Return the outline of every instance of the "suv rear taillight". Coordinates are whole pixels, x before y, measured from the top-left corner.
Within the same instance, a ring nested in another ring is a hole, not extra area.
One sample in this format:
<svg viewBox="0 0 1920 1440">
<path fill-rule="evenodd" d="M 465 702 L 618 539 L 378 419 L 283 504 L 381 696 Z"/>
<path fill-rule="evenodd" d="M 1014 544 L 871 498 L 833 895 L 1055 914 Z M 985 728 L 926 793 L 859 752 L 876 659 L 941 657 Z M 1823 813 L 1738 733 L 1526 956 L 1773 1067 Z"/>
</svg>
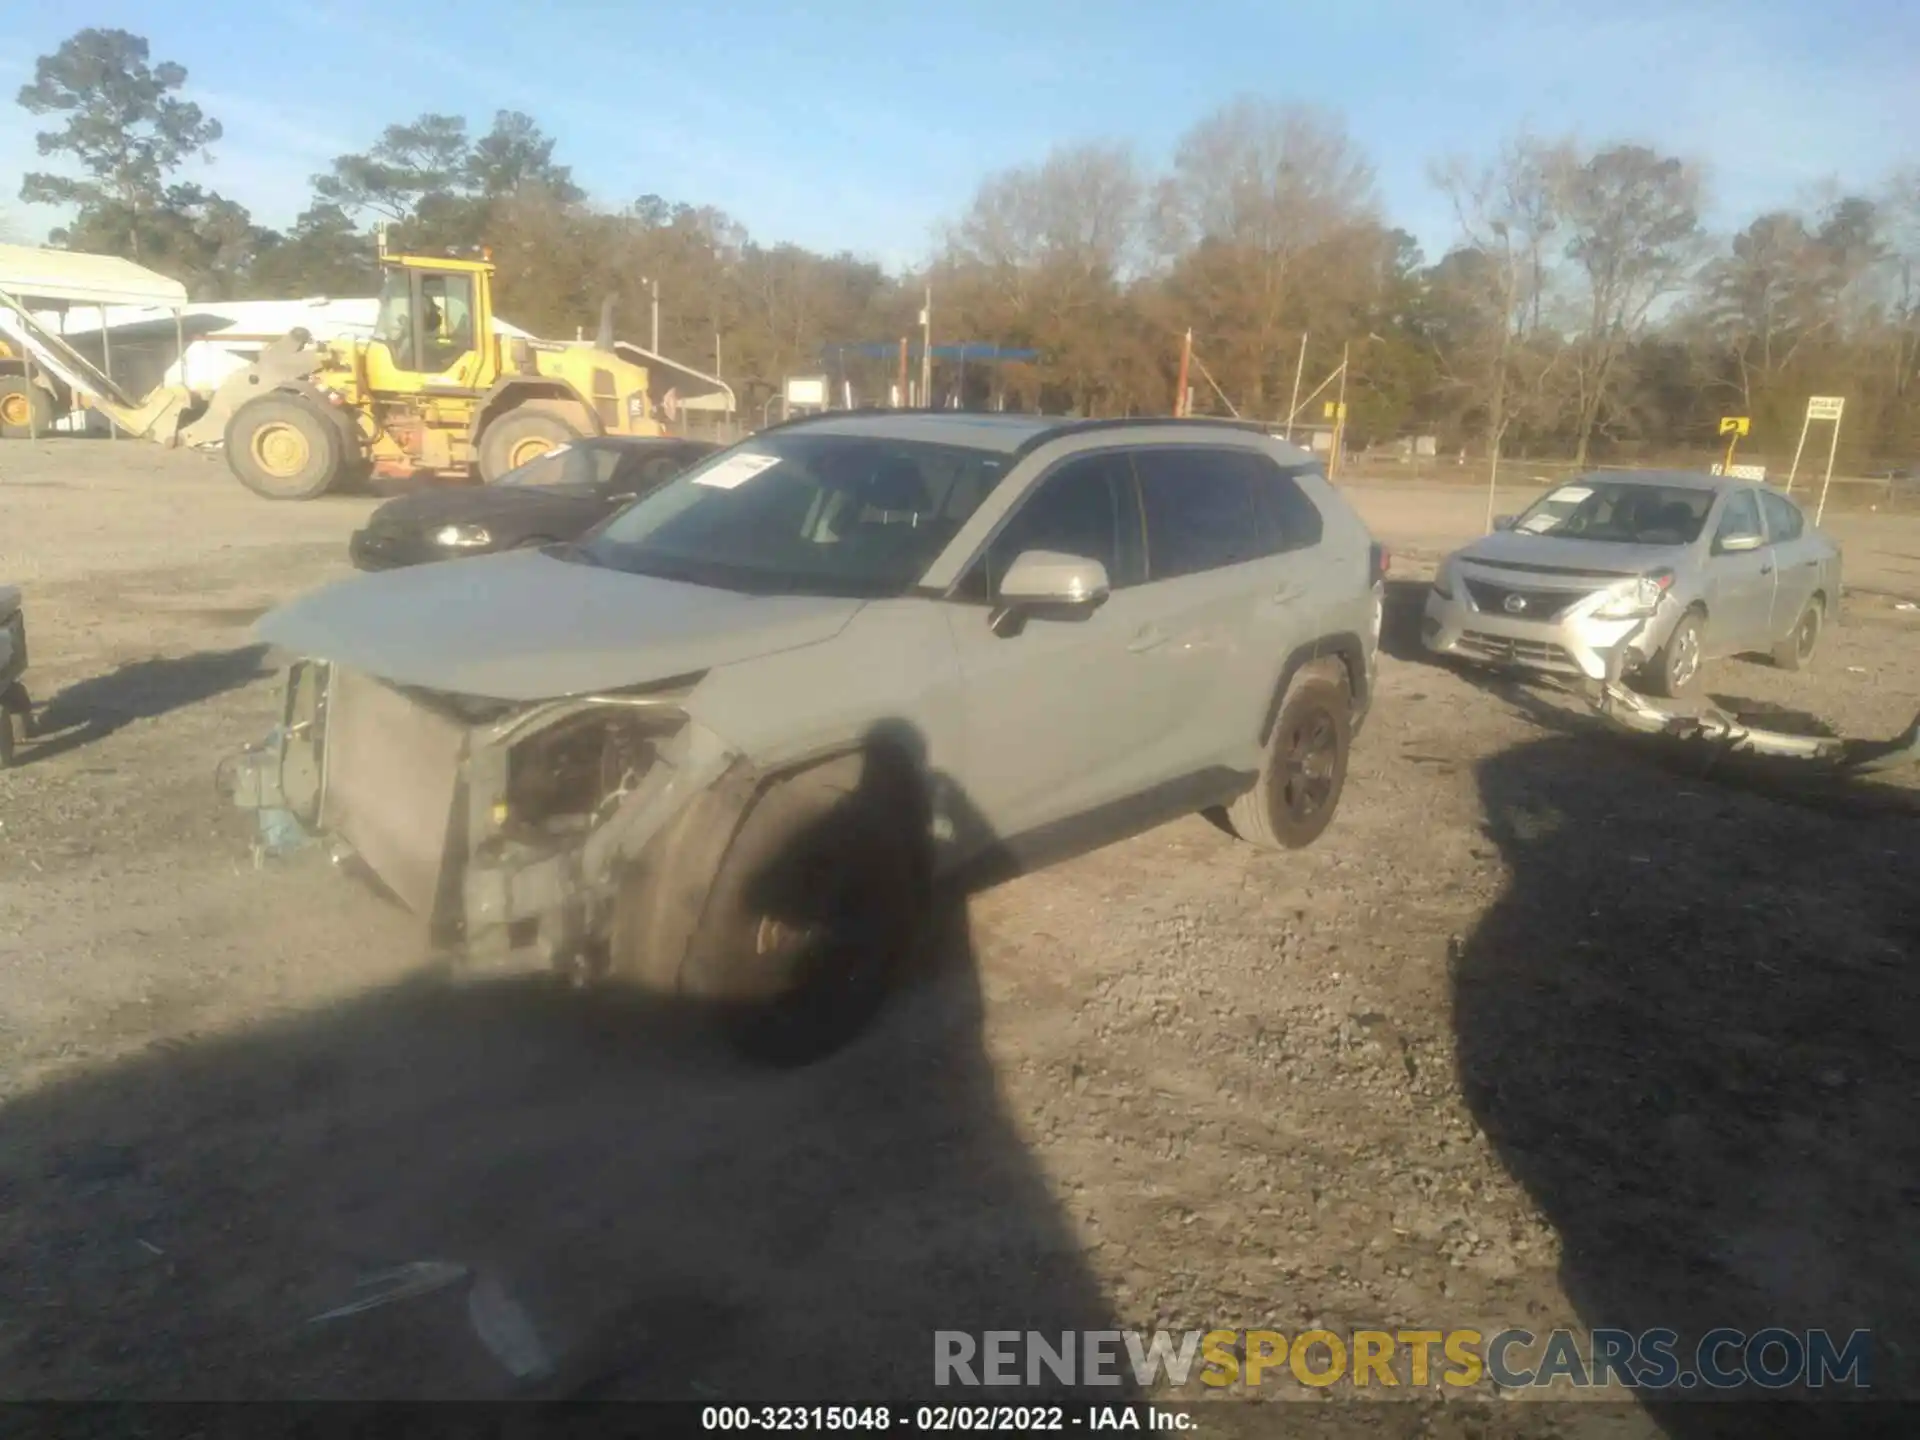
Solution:
<svg viewBox="0 0 1920 1440">
<path fill-rule="evenodd" d="M 1391 551 L 1381 544 L 1375 543 L 1370 546 L 1370 584 L 1380 584 L 1387 578 L 1391 562 Z"/>
</svg>

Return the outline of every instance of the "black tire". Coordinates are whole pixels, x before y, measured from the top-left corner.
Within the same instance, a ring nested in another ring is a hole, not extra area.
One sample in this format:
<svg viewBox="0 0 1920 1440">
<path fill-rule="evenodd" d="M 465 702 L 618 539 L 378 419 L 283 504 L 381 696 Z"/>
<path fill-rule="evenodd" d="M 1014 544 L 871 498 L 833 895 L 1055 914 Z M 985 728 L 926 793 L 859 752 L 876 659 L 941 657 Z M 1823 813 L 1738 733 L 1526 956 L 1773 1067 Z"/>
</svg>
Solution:
<svg viewBox="0 0 1920 1440">
<path fill-rule="evenodd" d="M 251 490 L 266 499 L 302 501 L 321 497 L 341 479 L 345 469 L 345 440 L 339 421 L 301 397 L 285 394 L 270 394 L 247 401 L 232 415 L 224 432 L 224 449 L 230 470 Z"/>
<path fill-rule="evenodd" d="M 681 990 L 718 1005 L 723 1034 L 735 1050 L 756 1063 L 785 1066 L 805 1065 L 837 1050 L 863 1031 L 881 1007 L 900 968 L 920 941 L 931 906 L 923 855 L 911 826 L 917 807 L 898 807 L 882 799 L 884 788 L 865 783 L 851 792 L 802 778 L 776 785 L 748 813 L 721 863 L 682 973 Z"/>
<path fill-rule="evenodd" d="M 1705 665 L 1701 656 L 1703 617 L 1697 610 L 1689 610 L 1676 624 L 1666 642 L 1641 673 L 1642 688 L 1651 695 L 1666 698 L 1683 698 L 1693 693 L 1700 684 Z"/>
<path fill-rule="evenodd" d="M 1810 598 L 1791 631 L 1777 641 L 1772 648 L 1772 659 L 1777 668 L 1796 673 L 1809 665 L 1817 648 L 1824 626 L 1824 604 L 1820 596 Z"/>
<path fill-rule="evenodd" d="M 41 386 L 30 383 L 23 375 L 0 376 L 0 438 L 17 439 L 31 438 L 35 433 L 44 438 L 50 433 L 54 417 L 52 398 Z"/>
<path fill-rule="evenodd" d="M 25 730 L 22 717 L 17 717 L 11 710 L 0 710 L 0 770 L 11 768 L 14 763 L 19 739 L 24 738 Z"/>
<path fill-rule="evenodd" d="M 527 401 L 488 423 L 480 438 L 478 459 L 481 479 L 489 484 L 548 450 L 584 438 L 586 432 L 576 419 L 579 407 L 562 401 Z"/>
<path fill-rule="evenodd" d="M 1294 677 L 1282 702 L 1259 777 L 1253 788 L 1230 804 L 1221 817 L 1232 834 L 1246 842 L 1268 850 L 1299 849 L 1316 842 L 1332 822 L 1344 789 L 1352 735 L 1351 694 L 1343 669 L 1338 676 L 1317 666 Z"/>
</svg>

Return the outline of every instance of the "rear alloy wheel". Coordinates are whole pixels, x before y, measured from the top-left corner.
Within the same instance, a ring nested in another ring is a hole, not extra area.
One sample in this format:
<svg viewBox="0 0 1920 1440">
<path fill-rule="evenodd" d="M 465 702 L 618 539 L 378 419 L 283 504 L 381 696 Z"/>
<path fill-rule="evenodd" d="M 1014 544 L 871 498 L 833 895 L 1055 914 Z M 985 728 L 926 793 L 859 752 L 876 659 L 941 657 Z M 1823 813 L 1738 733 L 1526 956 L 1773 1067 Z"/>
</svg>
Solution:
<svg viewBox="0 0 1920 1440">
<path fill-rule="evenodd" d="M 225 429 L 224 447 L 230 468 L 243 484 L 265 498 L 277 500 L 310 500 L 327 492 L 341 476 L 344 468 L 345 440 L 337 420 L 297 396 L 282 394 L 251 399 L 236 411 Z"/>
<path fill-rule="evenodd" d="M 1343 672 L 1339 678 L 1317 669 L 1295 677 L 1282 704 L 1262 771 L 1253 788 L 1226 808 L 1223 817 L 1227 828 L 1238 838 L 1266 849 L 1300 849 L 1315 842 L 1332 822 L 1343 792 L 1351 740 L 1351 696 Z"/>
<path fill-rule="evenodd" d="M 42 387 L 31 384 L 24 376 L 0 376 L 0 437 L 14 439 L 30 438 L 36 434 L 44 438 L 50 431 L 53 419 L 51 398 Z"/>
<path fill-rule="evenodd" d="M 1667 698 L 1681 698 L 1691 693 L 1700 680 L 1703 667 L 1703 619 L 1698 611 L 1688 611 L 1678 622 L 1664 645 L 1643 672 L 1647 690 L 1654 695 Z"/>
<path fill-rule="evenodd" d="M 1818 596 L 1809 600 L 1792 630 L 1772 646 L 1772 659 L 1777 668 L 1788 671 L 1800 671 L 1810 663 L 1820 640 L 1824 621 L 1824 605 Z"/>
</svg>

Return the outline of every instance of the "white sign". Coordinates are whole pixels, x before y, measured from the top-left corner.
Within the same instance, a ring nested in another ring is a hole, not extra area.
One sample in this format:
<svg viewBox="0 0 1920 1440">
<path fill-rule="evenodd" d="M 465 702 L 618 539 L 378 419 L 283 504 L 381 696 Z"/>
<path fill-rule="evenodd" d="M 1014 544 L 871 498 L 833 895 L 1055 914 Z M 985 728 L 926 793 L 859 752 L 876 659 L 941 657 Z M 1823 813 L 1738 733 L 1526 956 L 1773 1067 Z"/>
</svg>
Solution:
<svg viewBox="0 0 1920 1440">
<path fill-rule="evenodd" d="M 1837 421 L 1842 418 L 1844 406 L 1844 397 L 1816 397 L 1809 397 L 1806 415 L 1807 420 L 1826 420 Z"/>
<path fill-rule="evenodd" d="M 789 406 L 811 406 L 824 408 L 828 403 L 828 379 L 824 376 L 814 377 L 788 377 L 785 382 L 785 403 Z"/>
<path fill-rule="evenodd" d="M 1710 467 L 1713 475 L 1759 482 L 1766 479 L 1766 467 L 1762 465 L 1750 465 L 1738 464 L 1728 467 L 1716 462 Z"/>
<path fill-rule="evenodd" d="M 729 490 L 737 487 L 766 470 L 780 463 L 779 457 L 748 452 L 733 455 L 689 477 L 697 484 Z"/>
</svg>

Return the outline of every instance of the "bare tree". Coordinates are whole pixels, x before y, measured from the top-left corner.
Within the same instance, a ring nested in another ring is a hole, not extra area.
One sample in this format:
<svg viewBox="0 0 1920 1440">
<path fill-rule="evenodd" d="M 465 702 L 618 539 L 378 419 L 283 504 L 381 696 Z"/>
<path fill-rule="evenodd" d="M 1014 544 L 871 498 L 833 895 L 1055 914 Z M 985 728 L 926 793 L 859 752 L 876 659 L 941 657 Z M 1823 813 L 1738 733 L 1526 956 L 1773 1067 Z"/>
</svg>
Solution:
<svg viewBox="0 0 1920 1440">
<path fill-rule="evenodd" d="M 984 181 L 965 215 L 949 230 L 939 284 L 950 297 L 949 311 L 1005 339 L 1033 345 L 1043 351 L 1042 381 L 1067 392 L 1073 405 L 1086 410 L 1116 400 L 1128 345 L 1120 342 L 1124 280 L 1140 266 L 1145 189 L 1136 160 L 1127 148 L 1095 145 L 1057 150 L 1038 165 L 1005 171 Z"/>
<path fill-rule="evenodd" d="M 1162 253 L 1172 258 L 1171 290 L 1219 353 L 1221 378 L 1242 392 L 1248 409 L 1263 413 L 1288 381 L 1299 335 L 1315 305 L 1329 326 L 1349 325 L 1377 289 L 1381 248 L 1389 243 L 1377 212 L 1372 171 L 1337 117 L 1311 108 L 1242 98 L 1193 127 L 1179 145 L 1172 174 L 1159 191 L 1155 226 Z"/>
<path fill-rule="evenodd" d="M 1628 347 L 1643 330 L 1655 305 L 1688 284 L 1705 253 L 1699 217 L 1703 183 L 1695 170 L 1683 161 L 1637 145 L 1616 145 L 1600 151 L 1564 171 L 1557 188 L 1567 236 L 1567 252 L 1583 282 L 1586 316 L 1574 372 L 1577 386 L 1576 464 L 1585 464 L 1591 440 Z"/>
<path fill-rule="evenodd" d="M 1453 318 L 1436 339 L 1444 375 L 1475 398 L 1483 416 L 1488 465 L 1488 521 L 1491 525 L 1500 453 L 1509 428 L 1526 411 L 1539 417 L 1563 349 L 1546 331 L 1548 297 L 1557 282 L 1552 256 L 1563 225 L 1559 181 L 1569 168 L 1570 146 L 1523 134 L 1505 143 L 1495 161 L 1477 168 L 1458 158 L 1436 167 L 1434 179 L 1453 204 L 1462 244 L 1435 269 L 1440 312 Z"/>
</svg>

